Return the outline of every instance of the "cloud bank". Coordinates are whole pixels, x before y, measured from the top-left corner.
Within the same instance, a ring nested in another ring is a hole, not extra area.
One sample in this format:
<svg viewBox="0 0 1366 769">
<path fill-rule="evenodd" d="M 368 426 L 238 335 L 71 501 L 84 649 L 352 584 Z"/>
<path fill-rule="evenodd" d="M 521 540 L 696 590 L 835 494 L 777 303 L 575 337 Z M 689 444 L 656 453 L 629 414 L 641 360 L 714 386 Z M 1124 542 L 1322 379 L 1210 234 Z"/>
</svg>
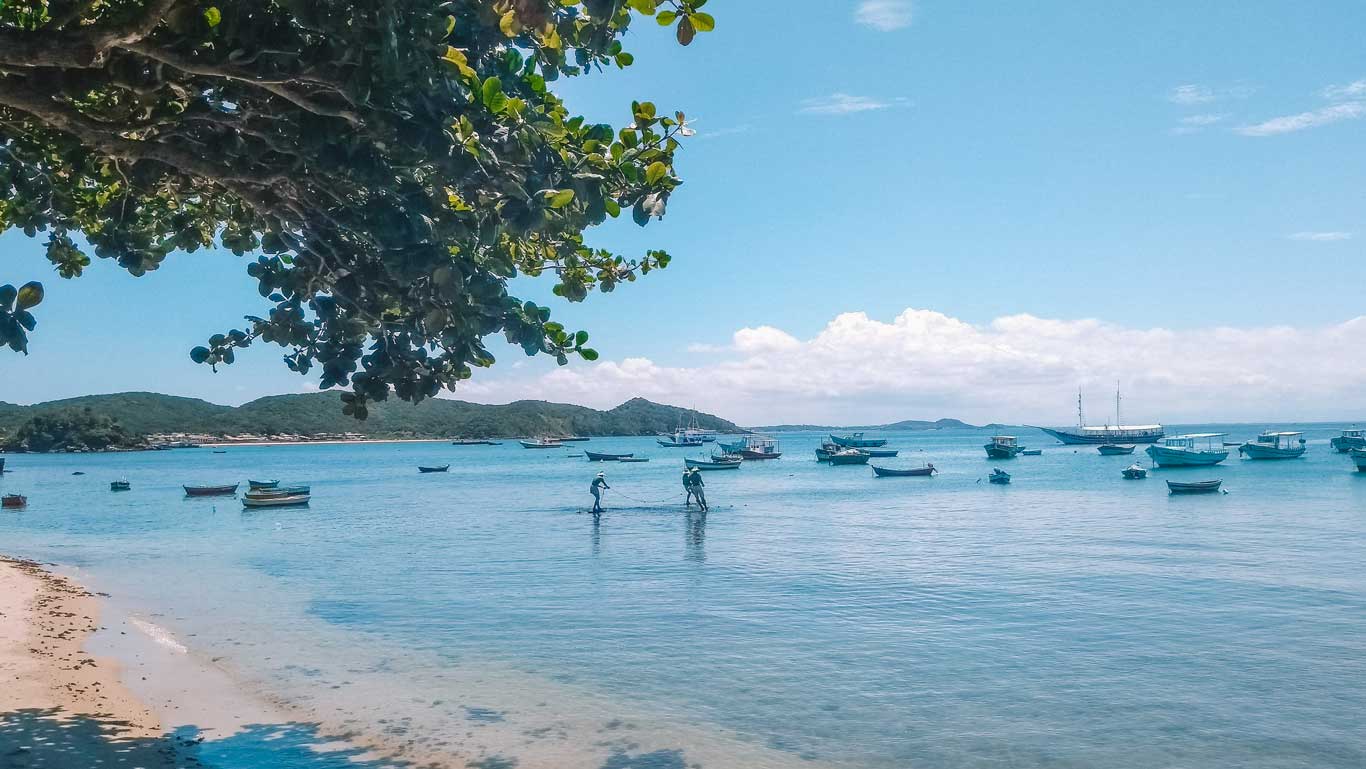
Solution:
<svg viewBox="0 0 1366 769">
<path fill-rule="evenodd" d="M 1060 320 L 1013 314 L 979 326 L 934 311 L 910 308 L 888 322 L 855 311 L 836 316 L 816 335 L 804 340 L 772 325 L 738 329 L 727 346 L 691 345 L 698 365 L 665 366 L 643 357 L 565 367 L 530 379 L 468 382 L 455 397 L 496 403 L 524 397 L 563 400 L 606 409 L 634 396 L 703 409 L 750 425 L 789 422 L 849 424 L 955 417 L 981 422 L 1072 424 L 1076 389 L 1083 385 L 1098 421 L 1109 411 L 1115 380 L 1122 380 L 1126 396 L 1125 421 L 1274 421 L 1348 418 L 1364 406 L 1359 394 L 1366 385 L 1366 315 L 1334 326 L 1301 328 L 1286 326 L 1193 329 L 1129 328 L 1096 320 Z"/>
<path fill-rule="evenodd" d="M 862 0 L 857 7 L 855 13 L 855 20 L 859 23 L 884 32 L 890 32 L 910 26 L 913 17 L 909 0 Z"/>
</svg>

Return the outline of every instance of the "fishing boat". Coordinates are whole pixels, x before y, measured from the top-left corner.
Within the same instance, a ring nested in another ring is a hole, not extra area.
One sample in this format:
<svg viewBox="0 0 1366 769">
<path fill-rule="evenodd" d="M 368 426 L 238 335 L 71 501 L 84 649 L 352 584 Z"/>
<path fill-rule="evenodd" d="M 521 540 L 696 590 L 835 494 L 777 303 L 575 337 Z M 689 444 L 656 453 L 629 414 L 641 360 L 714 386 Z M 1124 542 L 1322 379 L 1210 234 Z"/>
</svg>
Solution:
<svg viewBox="0 0 1366 769">
<path fill-rule="evenodd" d="M 1332 438 L 1330 442 L 1333 449 L 1341 453 L 1347 453 L 1355 449 L 1366 449 L 1366 431 L 1354 428 L 1342 431 L 1340 436 Z M 0 469 L 3 469 L 3 459 L 0 459 Z"/>
<path fill-rule="evenodd" d="M 741 454 L 735 453 L 724 453 L 719 455 L 715 454 L 710 455 L 713 462 L 743 462 L 745 458 Z"/>
<path fill-rule="evenodd" d="M 1124 479 L 1143 479 L 1147 477 L 1147 469 L 1136 463 L 1121 471 Z"/>
<path fill-rule="evenodd" d="M 632 457 L 633 453 L 623 453 L 619 454 L 613 453 L 604 453 L 585 451 L 584 453 L 589 461 L 618 461 Z"/>
<path fill-rule="evenodd" d="M 1135 444 L 1103 444 L 1097 447 L 1099 454 L 1107 456 L 1126 455 L 1133 454 L 1136 448 Z"/>
<path fill-rule="evenodd" d="M 925 466 L 916 468 L 890 468 L 871 465 L 876 477 L 927 477 L 932 475 L 937 472 L 936 468 L 931 464 L 927 463 Z"/>
<path fill-rule="evenodd" d="M 1299 458 L 1306 452 L 1306 442 L 1301 432 L 1287 432 L 1265 431 L 1259 435 L 1254 440 L 1243 443 L 1238 449 L 1240 455 L 1255 460 Z"/>
<path fill-rule="evenodd" d="M 278 496 L 286 496 L 307 495 L 311 493 L 311 487 L 306 485 L 299 486 L 279 487 L 268 489 L 250 490 L 244 496 L 256 498 Z"/>
<path fill-rule="evenodd" d="M 1023 449 L 1020 453 L 1024 456 L 1038 456 L 1043 453 L 1042 449 Z"/>
<path fill-rule="evenodd" d="M 452 445 L 462 446 L 483 445 L 499 445 L 491 441 L 480 439 L 458 439 L 452 441 Z"/>
<path fill-rule="evenodd" d="M 244 496 L 242 502 L 245 507 L 250 508 L 285 507 L 308 505 L 311 498 L 309 494 L 274 495 L 263 495 L 257 496 L 248 494 Z"/>
<path fill-rule="evenodd" d="M 1145 451 L 1159 467 L 1205 466 L 1218 464 L 1228 457 L 1229 452 L 1222 447 L 1220 440 L 1225 433 L 1196 433 L 1165 438 L 1161 445 L 1150 445 Z"/>
<path fill-rule="evenodd" d="M 984 445 L 988 458 L 999 459 L 1007 459 L 1014 458 L 1026 448 L 1019 445 L 1016 436 L 993 436 L 990 441 Z"/>
<path fill-rule="evenodd" d="M 11 509 L 16 509 L 25 507 L 27 503 L 27 497 L 19 494 L 7 494 L 0 498 L 0 507 Z"/>
<path fill-rule="evenodd" d="M 831 442 L 837 445 L 847 448 L 875 448 L 883 446 L 887 443 L 887 439 L 866 438 L 864 432 L 856 432 L 849 436 L 838 436 L 831 434 L 829 437 Z"/>
<path fill-rule="evenodd" d="M 270 488 L 274 488 L 278 486 L 280 480 L 262 481 L 258 481 L 248 479 L 249 490 L 265 489 Z"/>
<path fill-rule="evenodd" d="M 442 473 L 447 472 L 450 466 L 449 464 L 441 466 L 419 466 L 418 469 L 420 473 Z"/>
<path fill-rule="evenodd" d="M 591 437 L 575 436 L 566 436 L 553 439 L 562 442 L 586 442 L 591 440 Z"/>
<path fill-rule="evenodd" d="M 727 454 L 733 454 L 749 460 L 761 460 L 776 459 L 781 456 L 778 440 L 762 436 L 752 435 L 743 437 L 739 442 L 728 442 L 718 441 L 717 445 Z"/>
<path fill-rule="evenodd" d="M 899 450 L 895 449 L 877 448 L 863 448 L 862 450 L 868 453 L 873 458 L 893 458 L 898 456 Z"/>
<path fill-rule="evenodd" d="M 1351 449 L 1350 454 L 1359 472 L 1366 473 L 1366 449 Z"/>
<path fill-rule="evenodd" d="M 867 452 L 856 448 L 846 448 L 830 454 L 828 461 L 832 466 L 837 465 L 859 465 L 868 463 L 870 456 Z"/>
<path fill-rule="evenodd" d="M 1180 482 L 1168 480 L 1167 485 L 1171 494 L 1191 494 L 1214 493 L 1219 491 L 1223 480 L 1211 480 L 1191 482 Z"/>
<path fill-rule="evenodd" d="M 529 441 L 525 440 L 518 440 L 524 449 L 555 449 L 563 447 L 561 443 L 557 441 L 549 439 L 540 438 Z"/>
<path fill-rule="evenodd" d="M 642 457 L 626 456 L 618 461 L 622 463 L 645 463 L 651 460 L 647 457 Z"/>
<path fill-rule="evenodd" d="M 1136 425 L 1123 425 L 1121 413 L 1121 395 L 1117 385 L 1115 401 L 1116 411 L 1116 421 L 1114 425 L 1091 426 L 1086 424 L 1083 408 L 1082 395 L 1078 392 L 1077 406 L 1078 424 L 1075 429 L 1051 428 L 1039 427 L 1039 429 L 1068 445 L 1102 444 L 1144 444 L 1155 443 L 1164 437 L 1164 427 L 1160 424 Z"/>
<path fill-rule="evenodd" d="M 129 481 L 125 480 L 118 480 L 110 483 L 110 487 L 111 491 L 127 491 L 131 490 L 131 485 Z"/>
<path fill-rule="evenodd" d="M 689 434 L 687 430 L 679 429 L 670 434 L 659 434 L 657 437 L 657 442 L 661 447 L 672 448 L 698 447 L 703 445 L 704 441 L 700 436 Z"/>
<path fill-rule="evenodd" d="M 742 463 L 741 461 L 712 461 L 692 459 L 684 459 L 686 468 L 704 471 L 738 469 Z"/>
<path fill-rule="evenodd" d="M 239 484 L 235 483 L 231 485 L 213 486 L 183 486 L 187 496 L 194 497 L 223 496 L 232 495 L 236 493 Z"/>
<path fill-rule="evenodd" d="M 998 484 L 1009 484 L 1011 480 L 1011 475 L 998 468 L 992 471 L 988 478 L 989 483 Z"/>
</svg>

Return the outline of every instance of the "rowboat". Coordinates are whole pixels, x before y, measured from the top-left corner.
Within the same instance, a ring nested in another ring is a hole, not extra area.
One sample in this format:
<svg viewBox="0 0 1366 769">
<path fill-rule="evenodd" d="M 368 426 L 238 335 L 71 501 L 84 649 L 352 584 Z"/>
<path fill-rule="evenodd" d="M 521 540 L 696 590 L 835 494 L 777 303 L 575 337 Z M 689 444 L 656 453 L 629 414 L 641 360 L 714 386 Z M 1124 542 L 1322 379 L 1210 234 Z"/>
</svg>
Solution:
<svg viewBox="0 0 1366 769">
<path fill-rule="evenodd" d="M 458 439 L 452 441 L 452 445 L 464 446 L 479 445 L 499 445 L 494 442 L 488 440 L 478 439 Z"/>
<path fill-rule="evenodd" d="M 573 436 L 566 436 L 553 439 L 562 442 L 586 442 L 591 440 L 591 437 Z"/>
<path fill-rule="evenodd" d="M 873 448 L 863 448 L 862 450 L 869 454 L 870 458 L 893 458 L 897 456 L 900 451 L 895 449 Z"/>
<path fill-rule="evenodd" d="M 1222 480 L 1212 480 L 1192 482 L 1179 482 L 1168 480 L 1167 485 L 1171 494 L 1190 494 L 1215 493 L 1219 491 L 1221 486 Z"/>
<path fill-rule="evenodd" d="M 1098 452 L 1102 455 L 1109 456 L 1133 454 L 1136 448 L 1134 444 L 1103 444 L 1098 447 Z"/>
<path fill-rule="evenodd" d="M 1038 456 L 1043 453 L 1042 449 L 1025 449 L 1020 452 L 1023 456 Z"/>
<path fill-rule="evenodd" d="M 264 481 L 248 480 L 249 490 L 273 488 L 278 487 L 279 480 Z"/>
<path fill-rule="evenodd" d="M 430 467 L 426 466 L 419 466 L 418 469 L 420 473 L 442 473 L 447 472 L 450 466 L 448 463 L 447 465 Z"/>
<path fill-rule="evenodd" d="M 1124 479 L 1144 479 L 1147 475 L 1147 469 L 1136 463 L 1121 471 Z"/>
<path fill-rule="evenodd" d="M 875 439 L 865 438 L 864 432 L 856 432 L 849 436 L 838 436 L 831 434 L 829 437 L 831 442 L 837 445 L 847 448 L 874 448 L 883 446 L 887 443 L 887 439 Z"/>
<path fill-rule="evenodd" d="M 1358 471 L 1361 472 L 1366 473 L 1366 449 L 1351 449 L 1350 455 L 1356 465 Z"/>
<path fill-rule="evenodd" d="M 523 448 L 530 449 L 550 449 L 563 448 L 560 442 L 547 439 L 537 439 L 532 441 L 520 440 L 519 441 Z"/>
<path fill-rule="evenodd" d="M 643 463 L 651 461 L 646 457 L 638 457 L 628 456 L 619 460 L 619 462 L 626 463 Z"/>
<path fill-rule="evenodd" d="M 187 496 L 194 497 L 221 496 L 232 495 L 236 493 L 239 484 L 235 483 L 231 485 L 215 486 L 183 486 Z"/>
<path fill-rule="evenodd" d="M 248 508 L 283 507 L 307 505 L 310 500 L 310 494 L 294 494 L 292 495 L 268 495 L 260 496 L 246 495 L 243 499 L 243 505 Z"/>
<path fill-rule="evenodd" d="M 1225 433 L 1196 433 L 1166 438 L 1161 445 L 1150 445 L 1145 451 L 1157 465 L 1162 467 L 1185 466 L 1205 466 L 1217 464 L 1228 457 L 1229 452 L 1217 444 Z"/>
<path fill-rule="evenodd" d="M 880 467 L 875 465 L 871 466 L 876 477 L 926 477 L 931 476 L 938 470 L 931 464 L 926 464 L 924 467 L 903 469 Z"/>
<path fill-rule="evenodd" d="M 1019 445 L 1016 436 L 993 436 L 990 441 L 984 445 L 988 458 L 999 459 L 1006 459 L 1013 458 L 1023 451 L 1024 447 Z"/>
<path fill-rule="evenodd" d="M 260 498 L 286 496 L 307 495 L 311 493 L 311 487 L 306 485 L 300 486 L 281 487 L 248 491 L 244 496 L 252 498 Z"/>
<path fill-rule="evenodd" d="M 1300 432 L 1281 432 L 1265 431 L 1254 440 L 1246 442 L 1239 447 L 1239 454 L 1250 459 L 1286 459 L 1302 457 L 1306 450 L 1306 443 Z"/>
<path fill-rule="evenodd" d="M 993 469 L 992 473 L 988 477 L 989 483 L 998 484 L 1009 484 L 1011 480 L 1011 476 L 1002 470 L 998 469 Z"/>
<path fill-rule="evenodd" d="M 131 484 L 126 480 L 111 481 L 110 487 L 111 491 L 127 491 L 131 490 Z"/>
<path fill-rule="evenodd" d="M 1340 436 L 1332 438 L 1330 442 L 1333 449 L 1341 453 L 1347 453 L 1355 449 L 1366 449 L 1366 431 L 1354 428 L 1342 431 Z M 3 469 L 3 459 L 0 459 L 0 469 Z"/>
<path fill-rule="evenodd" d="M 830 454 L 828 461 L 831 465 L 854 465 L 867 464 L 871 456 L 865 451 L 855 448 L 847 448 Z"/>
<path fill-rule="evenodd" d="M 619 461 L 623 459 L 631 458 L 634 454 L 628 453 L 618 454 L 586 451 L 584 453 L 589 461 Z"/>
<path fill-rule="evenodd" d="M 0 507 L 11 509 L 16 509 L 25 507 L 27 503 L 27 497 L 17 494 L 7 494 L 0 498 Z"/>
<path fill-rule="evenodd" d="M 685 466 L 690 469 L 694 469 L 706 471 L 713 470 L 724 470 L 737 469 L 741 466 L 742 462 L 738 461 L 711 461 L 691 459 L 685 459 Z"/>
</svg>

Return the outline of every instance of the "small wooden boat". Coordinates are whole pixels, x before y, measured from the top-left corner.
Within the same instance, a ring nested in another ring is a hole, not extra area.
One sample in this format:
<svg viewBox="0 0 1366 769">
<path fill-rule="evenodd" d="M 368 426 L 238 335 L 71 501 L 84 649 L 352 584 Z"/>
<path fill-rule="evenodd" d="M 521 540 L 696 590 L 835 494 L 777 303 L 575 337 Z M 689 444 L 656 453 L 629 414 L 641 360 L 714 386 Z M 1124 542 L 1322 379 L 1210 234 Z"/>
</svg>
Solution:
<svg viewBox="0 0 1366 769">
<path fill-rule="evenodd" d="M 129 481 L 125 480 L 118 480 L 110 483 L 110 487 L 111 491 L 127 491 L 131 490 L 131 485 Z"/>
<path fill-rule="evenodd" d="M 231 485 L 215 486 L 183 486 L 187 496 L 196 497 L 218 496 L 235 495 L 239 484 L 235 483 Z"/>
<path fill-rule="evenodd" d="M 619 461 L 632 457 L 633 453 L 624 453 L 620 454 L 585 451 L 584 453 L 589 461 Z"/>
<path fill-rule="evenodd" d="M 211 452 L 214 454 L 225 454 L 228 452 L 225 450 L 215 450 Z"/>
<path fill-rule="evenodd" d="M 899 450 L 895 449 L 875 448 L 864 448 L 859 450 L 867 452 L 871 458 L 893 458 L 899 455 Z"/>
<path fill-rule="evenodd" d="M 442 473 L 447 472 L 450 466 L 449 464 L 441 466 L 419 466 L 418 469 L 420 473 Z"/>
<path fill-rule="evenodd" d="M 1180 482 L 1167 480 L 1167 485 L 1171 494 L 1190 494 L 1215 493 L 1219 491 L 1223 480 L 1213 480 L 1190 482 Z"/>
<path fill-rule="evenodd" d="M 520 440 L 519 442 L 523 448 L 530 449 L 555 449 L 564 447 L 560 442 L 546 439 L 537 439 L 532 441 Z"/>
<path fill-rule="evenodd" d="M 274 488 L 253 490 L 247 492 L 244 496 L 248 497 L 257 498 L 285 496 L 307 495 L 311 493 L 311 487 L 306 485 L 299 486 L 279 487 Z"/>
<path fill-rule="evenodd" d="M 712 454 L 710 459 L 714 462 L 743 462 L 745 458 L 740 454 L 725 453 L 720 455 Z"/>
<path fill-rule="evenodd" d="M 830 454 L 828 461 L 832 466 L 837 465 L 860 465 L 867 464 L 871 457 L 867 452 L 854 448 L 847 448 Z"/>
<path fill-rule="evenodd" d="M 883 446 L 887 443 L 887 439 L 876 439 L 866 438 L 864 432 L 856 432 L 848 436 L 837 436 L 832 434 L 829 436 L 830 442 L 845 448 L 875 448 Z"/>
<path fill-rule="evenodd" d="M 73 476 L 82 476 L 86 474 L 84 471 L 75 471 L 70 474 Z"/>
<path fill-rule="evenodd" d="M 1143 479 L 1147 477 L 1147 469 L 1136 463 L 1121 471 L 1124 479 Z"/>
<path fill-rule="evenodd" d="M 624 463 L 643 463 L 651 461 L 646 457 L 641 457 L 627 456 L 617 461 Z"/>
<path fill-rule="evenodd" d="M 251 508 L 284 507 L 307 505 L 310 500 L 310 494 L 293 494 L 291 495 L 263 495 L 259 496 L 247 495 L 242 499 L 244 507 Z"/>
<path fill-rule="evenodd" d="M 591 440 L 591 437 L 573 436 L 568 436 L 554 439 L 563 442 L 586 442 Z"/>
<path fill-rule="evenodd" d="M 1025 449 L 1021 451 L 1021 455 L 1028 456 L 1038 456 L 1043 453 L 1042 449 Z"/>
<path fill-rule="evenodd" d="M 1351 449 L 1350 454 L 1359 472 L 1366 473 L 1366 449 Z"/>
<path fill-rule="evenodd" d="M 876 477 L 926 477 L 931 476 L 938 470 L 931 464 L 927 464 L 923 467 L 917 468 L 902 469 L 881 467 L 875 465 L 871 466 Z"/>
<path fill-rule="evenodd" d="M 491 441 L 480 439 L 457 439 L 452 441 L 452 445 L 464 446 L 481 445 L 498 445 Z"/>
<path fill-rule="evenodd" d="M 1342 431 L 1340 436 L 1332 438 L 1330 442 L 1333 449 L 1341 453 L 1348 453 L 1355 449 L 1366 449 L 1366 431 L 1354 428 Z M 3 459 L 0 459 L 0 469 L 3 469 Z"/>
<path fill-rule="evenodd" d="M 1246 442 L 1239 446 L 1239 454 L 1253 460 L 1281 459 L 1289 459 L 1302 457 L 1306 450 L 1306 442 L 1301 432 L 1281 432 L 1265 431 L 1254 440 Z"/>
<path fill-rule="evenodd" d="M 27 497 L 19 494 L 7 494 L 0 498 L 0 507 L 11 509 L 26 508 L 27 501 Z"/>
<path fill-rule="evenodd" d="M 248 485 L 250 490 L 274 488 L 277 487 L 280 482 L 279 480 L 263 481 L 252 480 L 248 479 Z"/>
<path fill-rule="evenodd" d="M 1130 444 L 1103 444 L 1097 447 L 1099 454 L 1107 456 L 1127 455 L 1135 453 L 1136 445 Z"/>
<path fill-rule="evenodd" d="M 686 467 L 703 471 L 718 470 L 726 470 L 737 469 L 741 466 L 742 462 L 738 461 L 713 461 L 690 459 L 684 459 Z"/>
<path fill-rule="evenodd" d="M 993 436 L 990 442 L 983 445 L 988 457 L 994 459 L 1006 459 L 1013 458 L 1024 451 L 1024 447 L 1019 445 L 1016 436 Z"/>
<path fill-rule="evenodd" d="M 1009 484 L 1011 481 L 1011 476 L 1003 470 L 997 469 L 993 469 L 992 473 L 988 477 L 989 483 L 998 484 Z"/>
</svg>

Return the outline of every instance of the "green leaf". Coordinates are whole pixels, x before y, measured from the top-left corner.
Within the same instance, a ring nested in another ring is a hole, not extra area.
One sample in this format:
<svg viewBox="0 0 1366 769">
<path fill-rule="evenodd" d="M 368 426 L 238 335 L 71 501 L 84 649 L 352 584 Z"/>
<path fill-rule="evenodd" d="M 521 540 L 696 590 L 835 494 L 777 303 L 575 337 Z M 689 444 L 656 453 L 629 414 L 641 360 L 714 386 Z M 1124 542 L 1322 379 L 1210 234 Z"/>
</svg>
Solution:
<svg viewBox="0 0 1366 769">
<path fill-rule="evenodd" d="M 579 354 L 585 361 L 595 361 L 599 358 L 599 354 L 596 350 L 589 348 L 584 348 L 579 350 Z"/>
<path fill-rule="evenodd" d="M 13 285 L 7 284 L 0 286 L 0 311 L 8 311 L 17 296 L 17 291 Z"/>
<path fill-rule="evenodd" d="M 678 14 L 673 11 L 661 11 L 656 16 L 657 23 L 661 26 L 669 26 L 674 21 Z"/>
<path fill-rule="evenodd" d="M 657 161 L 648 166 L 646 170 L 646 181 L 650 184 L 655 184 L 666 176 L 668 172 L 667 166 L 663 162 Z"/>
<path fill-rule="evenodd" d="M 609 198 L 604 200 L 604 208 L 611 217 L 615 218 L 619 216 L 621 211 L 621 206 L 614 200 Z"/>
<path fill-rule="evenodd" d="M 714 30 L 715 26 L 715 20 L 710 14 L 698 12 L 691 15 L 692 24 L 696 31 L 701 32 L 709 32 Z"/>
<path fill-rule="evenodd" d="M 38 305 L 43 301 L 44 295 L 44 289 L 42 284 L 36 281 L 27 283 L 18 290 L 17 295 L 17 308 L 20 310 L 26 310 Z"/>
<path fill-rule="evenodd" d="M 655 14 L 656 10 L 656 0 L 627 0 L 627 5 L 633 9 L 647 16 L 651 16 Z"/>
<path fill-rule="evenodd" d="M 589 340 L 589 334 L 585 331 L 581 330 L 575 333 L 575 342 L 576 346 L 581 346 Z"/>
<path fill-rule="evenodd" d="M 481 89 L 482 102 L 493 112 L 501 112 L 506 105 L 507 98 L 503 91 L 500 79 L 496 77 L 490 77 L 483 82 Z"/>
<path fill-rule="evenodd" d="M 454 31 L 456 24 L 456 20 L 454 16 L 448 16 L 446 22 L 446 36 L 448 36 Z"/>
<path fill-rule="evenodd" d="M 192 361 L 198 364 L 202 364 L 206 362 L 211 354 L 207 347 L 199 346 L 191 349 L 190 356 Z"/>
<path fill-rule="evenodd" d="M 211 6 L 204 11 L 204 17 L 206 21 L 211 28 L 218 26 L 223 16 L 217 7 Z"/>
<path fill-rule="evenodd" d="M 551 208 L 557 209 L 562 208 L 572 202 L 575 196 L 574 190 L 570 189 L 564 189 L 552 194 L 549 199 L 549 204 Z"/>
</svg>

